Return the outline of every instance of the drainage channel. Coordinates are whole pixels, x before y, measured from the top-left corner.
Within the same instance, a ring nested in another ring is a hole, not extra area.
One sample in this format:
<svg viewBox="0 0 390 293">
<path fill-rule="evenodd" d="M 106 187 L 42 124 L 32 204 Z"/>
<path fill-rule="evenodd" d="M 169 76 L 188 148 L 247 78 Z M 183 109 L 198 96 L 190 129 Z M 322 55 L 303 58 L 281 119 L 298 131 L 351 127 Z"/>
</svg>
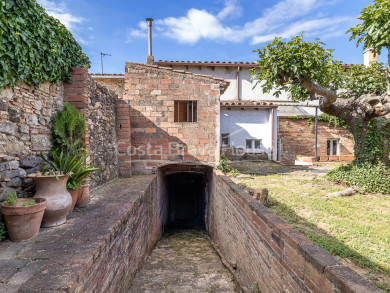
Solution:
<svg viewBox="0 0 390 293">
<path fill-rule="evenodd" d="M 235 292 L 235 286 L 229 273 L 225 268 L 217 254 L 210 244 L 204 231 L 195 230 L 184 230 L 165 234 L 163 238 L 159 240 L 154 249 L 137 274 L 129 290 L 130 293 L 193 293 L 206 292 L 231 293 Z"/>
</svg>

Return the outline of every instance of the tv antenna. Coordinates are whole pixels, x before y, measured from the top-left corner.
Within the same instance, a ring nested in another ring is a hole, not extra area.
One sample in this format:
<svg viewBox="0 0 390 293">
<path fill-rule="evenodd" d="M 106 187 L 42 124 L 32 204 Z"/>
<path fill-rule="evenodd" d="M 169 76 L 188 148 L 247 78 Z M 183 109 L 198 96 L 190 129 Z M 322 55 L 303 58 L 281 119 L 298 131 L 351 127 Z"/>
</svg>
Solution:
<svg viewBox="0 0 390 293">
<path fill-rule="evenodd" d="M 111 56 L 113 55 L 101 52 L 101 63 L 102 75 L 104 73 L 103 70 L 103 57 L 106 56 Z"/>
</svg>

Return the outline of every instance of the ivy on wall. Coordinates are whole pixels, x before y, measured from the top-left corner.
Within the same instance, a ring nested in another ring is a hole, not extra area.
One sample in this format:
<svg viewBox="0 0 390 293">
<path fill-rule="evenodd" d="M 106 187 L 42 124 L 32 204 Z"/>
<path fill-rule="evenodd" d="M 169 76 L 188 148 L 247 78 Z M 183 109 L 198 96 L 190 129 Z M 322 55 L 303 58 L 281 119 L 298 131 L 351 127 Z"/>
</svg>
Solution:
<svg viewBox="0 0 390 293">
<path fill-rule="evenodd" d="M 4 87 L 14 87 L 19 80 L 31 85 L 37 85 L 43 82 L 50 82 L 54 83 L 63 80 L 70 80 L 69 70 L 77 66 L 84 66 L 89 68 L 90 62 L 86 54 L 82 52 L 81 48 L 72 35 L 58 20 L 46 14 L 45 10 L 37 4 L 35 0 L 0 0 L 0 90 Z"/>
</svg>

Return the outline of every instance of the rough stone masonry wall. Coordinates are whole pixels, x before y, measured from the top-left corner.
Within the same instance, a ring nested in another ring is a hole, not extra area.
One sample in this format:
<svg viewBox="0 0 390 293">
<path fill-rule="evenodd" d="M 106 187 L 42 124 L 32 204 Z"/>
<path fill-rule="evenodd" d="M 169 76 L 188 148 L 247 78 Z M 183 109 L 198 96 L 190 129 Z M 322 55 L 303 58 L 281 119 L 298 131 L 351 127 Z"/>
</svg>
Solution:
<svg viewBox="0 0 390 293">
<path fill-rule="evenodd" d="M 56 111 L 62 108 L 64 100 L 73 103 L 83 114 L 88 125 L 86 133 L 86 145 L 90 150 L 90 162 L 104 170 L 93 173 L 96 181 L 91 181 L 91 187 L 95 187 L 118 177 L 119 167 L 125 176 L 131 175 L 129 163 L 131 157 L 124 153 L 121 157 L 121 167 L 118 161 L 118 142 L 130 143 L 129 122 L 129 110 L 128 105 L 119 99 L 115 93 L 102 86 L 91 78 L 85 68 L 76 68 L 72 73 L 73 83 L 43 84 L 39 86 L 29 86 L 22 83 L 12 89 L 3 89 L 0 93 L 0 202 L 4 200 L 8 192 L 16 191 L 20 197 L 31 197 L 34 193 L 34 185 L 31 179 L 25 176 L 38 170 L 37 163 L 41 162 L 39 155 L 41 151 L 48 153 L 51 148 L 51 136 L 52 118 Z"/>
<path fill-rule="evenodd" d="M 43 84 L 39 87 L 20 84 L 16 87 L 12 89 L 3 89 L 0 93 L 0 201 L 4 200 L 7 192 L 17 191 L 21 197 L 33 196 L 34 186 L 32 180 L 25 176 L 36 171 L 36 164 L 41 161 L 38 156 L 41 151 L 46 152 L 51 149 L 51 122 L 53 114 L 63 106 L 63 86 L 61 82 L 57 84 Z"/>
<path fill-rule="evenodd" d="M 76 68 L 72 73 L 72 83 L 64 83 L 64 100 L 74 104 L 83 114 L 87 123 L 86 138 L 85 143 L 90 152 L 90 162 L 97 167 L 102 167 L 101 171 L 94 172 L 93 177 L 95 179 L 90 181 L 91 187 L 95 187 L 118 177 L 118 147 L 116 133 L 116 114 L 118 99 L 117 95 L 92 79 L 85 68 Z"/>
<path fill-rule="evenodd" d="M 124 92 L 124 87 L 125 79 L 123 74 L 91 74 L 91 77 L 100 84 L 106 87 L 117 94 L 119 98 L 123 98 Z"/>
<path fill-rule="evenodd" d="M 309 127 L 307 119 L 299 120 L 295 120 L 288 118 L 281 118 L 280 116 L 278 126 L 278 136 L 281 140 L 281 163 L 293 164 L 298 155 L 309 156 L 315 156 L 315 125 L 314 120 Z M 347 129 L 340 127 L 329 126 L 327 122 L 318 121 L 318 133 L 317 152 L 321 160 L 328 160 L 327 151 L 327 139 L 340 139 L 340 157 L 329 158 L 332 160 L 350 160 L 354 152 L 354 144 L 351 138 L 352 134 Z"/>
<path fill-rule="evenodd" d="M 146 65 L 127 62 L 125 66 L 125 88 L 124 99 L 130 101 L 131 111 L 130 119 L 131 123 L 131 151 L 132 170 L 136 173 L 151 173 L 159 166 L 170 161 L 200 161 L 213 164 L 219 160 L 219 116 L 220 110 L 219 99 L 221 85 L 225 85 L 224 81 L 210 77 L 199 76 L 152 65 Z M 174 100 L 187 101 L 197 101 L 197 122 L 174 122 Z"/>
<path fill-rule="evenodd" d="M 210 237 L 219 249 L 222 255 L 232 267 L 235 267 L 240 282 L 247 289 L 243 292 L 255 292 L 257 286 L 263 293 L 284 292 L 358 292 L 365 293 L 382 291 L 348 267 L 341 264 L 335 258 L 319 247 L 278 217 L 241 189 L 227 177 L 218 171 L 214 171 L 213 188 L 209 202 L 208 224 Z"/>
</svg>

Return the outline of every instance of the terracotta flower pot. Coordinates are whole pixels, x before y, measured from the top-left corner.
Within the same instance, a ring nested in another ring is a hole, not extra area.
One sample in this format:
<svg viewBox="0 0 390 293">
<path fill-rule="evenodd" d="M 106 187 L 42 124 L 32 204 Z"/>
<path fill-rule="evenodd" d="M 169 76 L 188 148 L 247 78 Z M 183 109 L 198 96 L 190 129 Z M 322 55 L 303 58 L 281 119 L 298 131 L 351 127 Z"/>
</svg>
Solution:
<svg viewBox="0 0 390 293">
<path fill-rule="evenodd" d="M 81 192 L 76 204 L 77 207 L 81 208 L 86 207 L 89 201 L 89 186 L 87 185 L 83 185 L 81 189 Z"/>
<path fill-rule="evenodd" d="M 70 213 L 72 212 L 80 196 L 81 192 L 81 188 L 77 189 L 67 189 L 70 194 L 72 198 L 72 204 L 70 209 L 69 212 Z"/>
<path fill-rule="evenodd" d="M 71 196 L 67 190 L 66 185 L 68 177 L 67 175 L 57 175 L 58 181 L 55 175 L 47 175 L 43 176 L 38 173 L 28 175 L 28 177 L 33 179 L 37 187 L 37 190 L 34 196 L 36 198 L 45 198 L 47 201 L 47 207 L 44 214 L 42 222 L 42 227 L 51 227 L 55 226 L 60 225 L 66 222 L 66 217 L 70 209 L 72 204 L 72 200 Z"/>
<path fill-rule="evenodd" d="M 35 237 L 38 235 L 45 209 L 47 205 L 47 201 L 43 198 L 21 198 L 12 206 L 8 206 L 3 203 L 1 206 L 1 212 L 4 216 L 10 240 L 14 242 L 26 241 Z M 21 204 L 26 201 L 35 201 L 36 204 L 28 206 L 21 206 Z"/>
</svg>

